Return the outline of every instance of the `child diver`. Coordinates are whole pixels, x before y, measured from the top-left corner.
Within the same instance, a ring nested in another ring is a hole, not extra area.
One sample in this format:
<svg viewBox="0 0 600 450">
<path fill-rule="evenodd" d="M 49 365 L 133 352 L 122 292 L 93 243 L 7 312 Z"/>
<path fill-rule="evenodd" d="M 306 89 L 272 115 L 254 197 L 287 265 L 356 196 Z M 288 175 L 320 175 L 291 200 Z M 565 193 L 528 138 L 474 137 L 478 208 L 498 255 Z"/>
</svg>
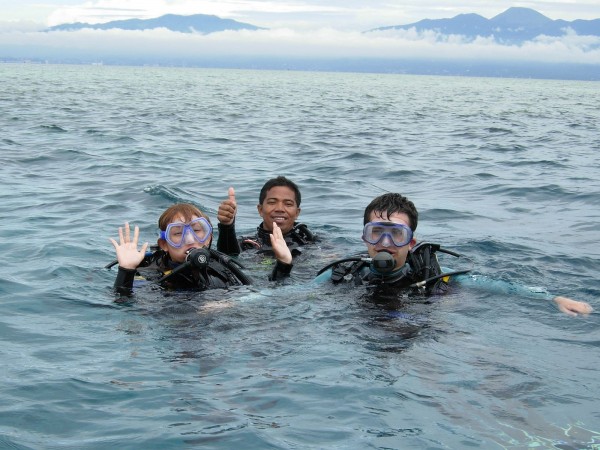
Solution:
<svg viewBox="0 0 600 450">
<path fill-rule="evenodd" d="M 200 290 L 226 288 L 231 286 L 252 284 L 251 278 L 245 275 L 240 264 L 226 255 L 210 248 L 213 236 L 213 229 L 209 218 L 197 207 L 188 203 L 180 203 L 171 206 L 159 217 L 158 224 L 160 230 L 157 250 L 147 254 L 148 242 L 144 243 L 138 251 L 139 227 L 135 226 L 132 237 L 129 222 L 119 229 L 119 242 L 110 237 L 110 241 L 115 248 L 118 265 L 118 271 L 114 286 L 117 293 L 127 296 L 132 294 L 135 276 L 141 276 L 150 281 L 154 281 L 167 289 L 196 289 Z M 276 280 L 289 275 L 292 267 L 292 256 L 279 229 L 275 223 L 270 239 L 272 247 L 277 260 L 270 278 Z"/>
</svg>

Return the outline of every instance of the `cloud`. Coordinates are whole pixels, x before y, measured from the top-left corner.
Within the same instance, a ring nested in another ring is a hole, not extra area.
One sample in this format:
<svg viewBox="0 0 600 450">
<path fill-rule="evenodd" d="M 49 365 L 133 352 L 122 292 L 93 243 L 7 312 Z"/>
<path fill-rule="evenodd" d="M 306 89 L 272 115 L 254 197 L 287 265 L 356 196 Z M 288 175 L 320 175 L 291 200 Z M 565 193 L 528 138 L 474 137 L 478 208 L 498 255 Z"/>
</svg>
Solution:
<svg viewBox="0 0 600 450">
<path fill-rule="evenodd" d="M 432 32 L 418 33 L 414 30 L 397 30 L 393 32 L 369 33 L 350 32 L 324 28 L 309 32 L 280 28 L 271 30 L 249 31 L 228 31 L 206 35 L 177 33 L 162 29 L 142 31 L 107 30 L 86 30 L 48 33 L 9 31 L 0 32 L 0 57 L 51 59 L 59 56 L 63 58 L 85 56 L 89 59 L 129 58 L 138 63 L 145 58 L 153 61 L 166 60 L 176 60 L 183 63 L 214 58 L 241 57 L 245 58 L 316 59 L 378 58 L 383 60 L 424 59 L 490 61 L 515 61 L 549 63 L 574 63 L 600 65 L 600 38 L 568 33 L 561 37 L 541 37 L 521 45 L 508 46 L 495 43 L 492 39 L 482 38 L 469 42 L 460 36 L 445 36 Z"/>
<path fill-rule="evenodd" d="M 19 32 L 31 32 L 42 31 L 47 27 L 43 24 L 38 22 L 26 20 L 20 20 L 18 21 L 0 21 L 0 33 Z"/>
<path fill-rule="evenodd" d="M 378 48 L 393 52 L 412 53 L 426 58 L 430 57 L 447 59 L 466 58 L 481 61 L 517 61 L 551 63 L 564 63 L 600 64 L 600 37 L 594 36 L 578 36 L 571 30 L 566 30 L 566 34 L 558 37 L 552 36 L 539 36 L 535 39 L 519 45 L 500 45 L 491 37 L 482 37 L 472 40 L 459 35 L 446 35 L 431 31 L 418 32 L 413 28 L 406 30 L 393 30 L 369 33 L 379 43 Z"/>
</svg>

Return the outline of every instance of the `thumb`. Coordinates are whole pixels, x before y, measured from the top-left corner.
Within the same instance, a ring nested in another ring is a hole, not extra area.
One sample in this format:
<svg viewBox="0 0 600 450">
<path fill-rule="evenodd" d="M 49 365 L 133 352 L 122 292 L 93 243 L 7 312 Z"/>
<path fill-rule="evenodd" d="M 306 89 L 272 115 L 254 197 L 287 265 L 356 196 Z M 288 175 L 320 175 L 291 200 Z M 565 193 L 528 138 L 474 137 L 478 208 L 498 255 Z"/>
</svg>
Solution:
<svg viewBox="0 0 600 450">
<path fill-rule="evenodd" d="M 229 200 L 235 203 L 235 191 L 233 187 L 229 187 L 228 194 Z"/>
</svg>

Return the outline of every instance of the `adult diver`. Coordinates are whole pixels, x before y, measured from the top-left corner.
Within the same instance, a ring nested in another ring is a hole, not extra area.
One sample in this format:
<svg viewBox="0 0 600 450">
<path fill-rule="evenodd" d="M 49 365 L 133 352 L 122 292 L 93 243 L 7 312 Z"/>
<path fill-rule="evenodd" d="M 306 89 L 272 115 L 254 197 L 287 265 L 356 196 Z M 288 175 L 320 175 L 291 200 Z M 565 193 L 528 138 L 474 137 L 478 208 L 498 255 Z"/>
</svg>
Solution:
<svg viewBox="0 0 600 450">
<path fill-rule="evenodd" d="M 262 220 L 253 235 L 237 236 L 235 228 L 235 220 L 237 212 L 237 205 L 234 188 L 230 187 L 228 193 L 228 198 L 219 205 L 217 216 L 219 234 L 217 242 L 217 249 L 228 255 L 238 255 L 245 251 L 254 250 L 258 253 L 268 256 L 277 256 L 272 245 L 271 236 L 275 228 L 279 228 L 286 244 L 294 258 L 300 255 L 304 246 L 318 241 L 317 237 L 308 228 L 305 224 L 297 221 L 301 211 L 301 195 L 300 190 L 294 182 L 283 176 L 278 176 L 267 181 L 261 189 L 257 206 L 257 211 Z M 275 266 L 271 275 L 271 279 L 277 279 L 290 273 L 292 269 L 292 262 L 287 266 L 281 263 Z"/>
<path fill-rule="evenodd" d="M 398 193 L 387 193 L 373 199 L 364 212 L 362 238 L 366 246 L 366 253 L 333 262 L 320 270 L 316 282 L 328 280 L 335 284 L 363 285 L 373 292 L 375 299 L 388 300 L 399 293 L 411 292 L 427 295 L 442 294 L 448 290 L 449 282 L 452 277 L 470 272 L 466 270 L 444 272 L 439 264 L 436 253 L 442 252 L 457 256 L 458 254 L 442 248 L 438 245 L 424 242 L 418 244 L 414 235 L 418 222 L 418 212 L 413 202 Z M 593 308 L 587 303 L 556 295 L 553 299 L 561 311 L 570 315 L 589 314 Z"/>
</svg>

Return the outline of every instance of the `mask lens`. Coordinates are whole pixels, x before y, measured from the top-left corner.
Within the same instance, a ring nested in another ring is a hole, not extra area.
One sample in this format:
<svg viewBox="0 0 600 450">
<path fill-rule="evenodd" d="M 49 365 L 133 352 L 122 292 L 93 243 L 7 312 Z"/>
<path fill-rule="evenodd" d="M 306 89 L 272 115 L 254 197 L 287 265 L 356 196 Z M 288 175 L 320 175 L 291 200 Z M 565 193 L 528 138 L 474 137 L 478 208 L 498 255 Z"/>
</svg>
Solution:
<svg viewBox="0 0 600 450">
<path fill-rule="evenodd" d="M 195 235 L 197 240 L 200 242 L 206 241 L 210 234 L 212 230 L 212 228 L 208 222 L 203 218 L 199 218 L 190 222 L 189 226 Z"/>
<path fill-rule="evenodd" d="M 396 246 L 402 246 L 407 244 L 410 240 L 410 238 L 408 238 L 408 232 L 406 228 L 402 227 L 394 227 L 390 230 L 391 232 L 392 240 Z"/>
<path fill-rule="evenodd" d="M 370 236 L 369 242 L 378 242 L 383 236 L 385 232 L 385 227 L 384 227 L 380 225 L 374 225 L 370 227 L 369 232 Z"/>
<path fill-rule="evenodd" d="M 186 225 L 178 223 L 169 224 L 167 228 L 167 240 L 171 245 L 176 246 L 180 246 L 182 242 L 185 226 Z"/>
</svg>

